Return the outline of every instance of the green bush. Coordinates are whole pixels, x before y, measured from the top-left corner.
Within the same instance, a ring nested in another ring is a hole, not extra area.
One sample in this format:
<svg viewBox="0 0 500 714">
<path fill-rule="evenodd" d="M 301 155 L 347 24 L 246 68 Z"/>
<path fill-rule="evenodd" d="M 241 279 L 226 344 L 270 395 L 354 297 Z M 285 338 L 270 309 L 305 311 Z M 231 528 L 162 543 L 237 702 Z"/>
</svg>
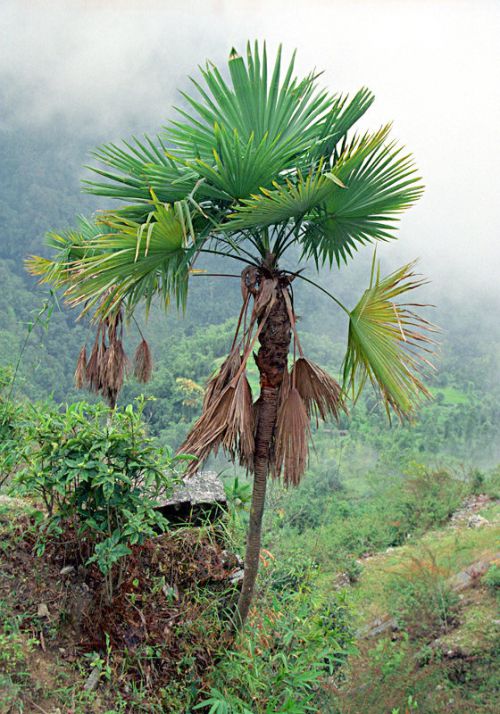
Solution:
<svg viewBox="0 0 500 714">
<path fill-rule="evenodd" d="M 3 622 L 0 628 L 0 712 L 20 713 L 25 711 L 21 697 L 21 693 L 30 683 L 30 669 L 28 663 L 28 657 L 39 643 L 35 638 L 20 634 L 20 618 L 14 617 L 7 618 L 2 603 L 0 603 L 0 615 Z"/>
<path fill-rule="evenodd" d="M 421 464 L 412 463 L 408 469 L 403 488 L 402 506 L 405 513 L 408 530 L 417 530 L 421 532 L 445 522 L 459 506 L 469 489 L 468 485 L 448 470 L 444 469 L 433 471 Z"/>
<path fill-rule="evenodd" d="M 105 577 L 107 597 L 111 599 L 115 588 L 120 584 L 123 570 L 122 558 L 130 553 L 130 546 L 143 543 L 146 539 L 167 528 L 168 522 L 155 507 L 158 498 L 169 492 L 175 480 L 175 468 L 180 465 L 182 457 L 173 457 L 167 449 L 159 450 L 146 433 L 141 417 L 144 400 L 135 411 L 131 404 L 124 409 L 112 412 L 102 405 L 92 405 L 82 402 L 69 406 L 63 411 L 52 409 L 40 410 L 32 407 L 31 418 L 25 427 L 25 437 L 29 446 L 24 457 L 25 465 L 16 476 L 17 493 L 41 499 L 46 509 L 46 515 L 40 511 L 38 553 L 42 554 L 48 540 L 62 536 L 70 527 L 77 536 L 79 560 L 88 563 L 95 562 Z"/>
<path fill-rule="evenodd" d="M 12 370 L 5 368 L 0 368 L 0 486 L 8 480 L 18 467 L 24 450 L 24 440 L 22 436 L 22 422 L 24 411 L 22 404 L 12 402 L 10 398 L 10 389 L 12 382 Z"/>
<path fill-rule="evenodd" d="M 497 593 L 500 588 L 500 567 L 496 564 L 492 564 L 483 577 L 483 581 L 493 592 Z"/>
</svg>

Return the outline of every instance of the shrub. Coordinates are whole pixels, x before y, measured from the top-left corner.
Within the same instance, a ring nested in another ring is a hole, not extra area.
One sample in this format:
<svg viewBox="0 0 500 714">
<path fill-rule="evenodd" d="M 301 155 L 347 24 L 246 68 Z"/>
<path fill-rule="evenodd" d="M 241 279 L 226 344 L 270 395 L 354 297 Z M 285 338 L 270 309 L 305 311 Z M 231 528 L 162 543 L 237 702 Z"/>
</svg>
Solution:
<svg viewBox="0 0 500 714">
<path fill-rule="evenodd" d="M 146 539 L 167 528 L 168 522 L 155 507 L 158 498 L 168 492 L 174 481 L 174 471 L 182 457 L 173 457 L 167 449 L 159 450 L 147 436 L 141 418 L 144 400 L 134 412 L 132 405 L 113 412 L 101 405 L 92 406 L 83 402 L 69 406 L 62 412 L 52 409 L 41 411 L 32 407 L 31 419 L 26 432 L 29 448 L 25 456 L 25 466 L 16 477 L 16 485 L 22 494 L 42 499 L 47 512 L 46 517 L 40 518 L 38 554 L 42 554 L 48 540 L 62 536 L 70 528 L 74 533 L 77 541 L 79 561 L 89 563 L 95 562 L 105 577 L 107 597 L 111 599 L 115 588 L 120 584 L 123 570 L 122 558 L 130 553 L 130 546 L 143 543 Z"/>
<path fill-rule="evenodd" d="M 489 589 L 500 598 L 500 568 L 498 564 L 494 563 L 488 570 L 485 574 L 482 579 L 483 583 L 488 586 Z"/>
<path fill-rule="evenodd" d="M 433 471 L 421 464 L 412 463 L 407 472 L 407 477 L 404 482 L 402 503 L 408 524 L 408 529 L 423 531 L 437 525 L 444 523 L 453 513 L 457 509 L 467 492 L 467 485 L 449 471 L 445 469 Z"/>
<path fill-rule="evenodd" d="M 24 411 L 22 404 L 12 402 L 9 392 L 12 381 L 12 375 L 10 369 L 0 368 L 0 486 L 9 479 L 18 466 L 22 458 L 25 443 L 22 437 L 22 422 Z"/>
<path fill-rule="evenodd" d="M 447 631 L 454 623 L 459 598 L 448 583 L 450 573 L 446 568 L 440 567 L 431 551 L 427 550 L 422 557 L 412 557 L 408 564 L 404 564 L 398 571 L 394 573 L 387 586 L 391 613 L 396 619 L 400 627 L 417 639 L 424 638 L 430 639 Z"/>
</svg>

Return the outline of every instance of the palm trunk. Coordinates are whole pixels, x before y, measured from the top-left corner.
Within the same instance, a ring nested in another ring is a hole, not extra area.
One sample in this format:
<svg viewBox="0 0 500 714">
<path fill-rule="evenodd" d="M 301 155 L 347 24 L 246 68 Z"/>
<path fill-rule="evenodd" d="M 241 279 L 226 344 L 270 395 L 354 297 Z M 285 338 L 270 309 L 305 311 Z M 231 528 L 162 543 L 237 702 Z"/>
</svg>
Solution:
<svg viewBox="0 0 500 714">
<path fill-rule="evenodd" d="M 284 285 L 280 285 L 276 292 L 277 300 L 268 317 L 259 338 L 260 347 L 256 360 L 259 369 L 261 389 L 259 402 L 258 419 L 255 438 L 254 477 L 251 508 L 246 550 L 244 576 L 237 608 L 237 620 L 235 624 L 237 629 L 241 628 L 246 620 L 253 596 L 260 558 L 261 536 L 271 446 L 277 419 L 279 387 L 286 369 L 291 336 L 290 322 L 281 290 Z"/>
</svg>

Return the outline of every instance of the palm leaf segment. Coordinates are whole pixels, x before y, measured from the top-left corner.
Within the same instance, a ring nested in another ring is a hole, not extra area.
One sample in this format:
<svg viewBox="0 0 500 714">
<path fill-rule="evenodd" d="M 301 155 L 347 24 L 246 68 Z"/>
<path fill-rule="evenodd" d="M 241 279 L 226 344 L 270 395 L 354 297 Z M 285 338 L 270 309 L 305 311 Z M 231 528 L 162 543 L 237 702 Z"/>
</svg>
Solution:
<svg viewBox="0 0 500 714">
<path fill-rule="evenodd" d="M 419 287 L 423 282 L 413 271 L 414 263 L 409 263 L 381 280 L 380 275 L 373 276 L 370 285 L 350 315 L 347 351 L 343 367 L 344 389 L 352 389 L 354 395 L 358 395 L 367 379 L 380 390 L 388 409 L 392 407 L 399 417 L 409 416 L 423 397 L 430 397 L 419 376 L 425 368 L 432 368 L 432 364 L 424 354 L 432 352 L 433 341 L 430 335 L 434 330 L 433 326 L 411 310 L 412 304 L 397 304 L 394 299 Z"/>
</svg>

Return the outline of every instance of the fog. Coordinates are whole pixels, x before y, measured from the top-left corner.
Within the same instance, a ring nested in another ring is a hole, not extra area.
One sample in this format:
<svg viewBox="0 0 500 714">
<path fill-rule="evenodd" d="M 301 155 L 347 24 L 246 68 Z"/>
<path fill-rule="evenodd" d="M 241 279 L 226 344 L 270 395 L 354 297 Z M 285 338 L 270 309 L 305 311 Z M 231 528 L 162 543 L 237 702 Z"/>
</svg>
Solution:
<svg viewBox="0 0 500 714">
<path fill-rule="evenodd" d="M 498 280 L 500 263 L 498 201 L 500 185 L 500 88 L 498 83 L 500 4 L 497 0 L 372 0 L 285 2 L 206 0 L 202 2 L 111 1 L 3 0 L 0 6 L 0 127 L 52 125 L 71 126 L 75 132 L 110 140 L 140 130 L 153 131 L 172 115 L 170 105 L 179 100 L 175 88 L 187 88 L 186 76 L 208 57 L 221 65 L 233 45 L 241 49 L 247 38 L 266 39 L 272 49 L 281 41 L 286 52 L 298 49 L 298 71 L 325 70 L 320 82 L 333 91 L 354 91 L 365 84 L 376 94 L 376 101 L 362 122 L 373 129 L 390 119 L 394 121 L 393 135 L 407 145 L 415 155 L 427 188 L 424 198 L 402 219 L 400 241 L 381 250 L 389 262 L 421 256 L 421 270 L 431 278 L 436 292 L 449 291 L 500 302 Z"/>
</svg>

